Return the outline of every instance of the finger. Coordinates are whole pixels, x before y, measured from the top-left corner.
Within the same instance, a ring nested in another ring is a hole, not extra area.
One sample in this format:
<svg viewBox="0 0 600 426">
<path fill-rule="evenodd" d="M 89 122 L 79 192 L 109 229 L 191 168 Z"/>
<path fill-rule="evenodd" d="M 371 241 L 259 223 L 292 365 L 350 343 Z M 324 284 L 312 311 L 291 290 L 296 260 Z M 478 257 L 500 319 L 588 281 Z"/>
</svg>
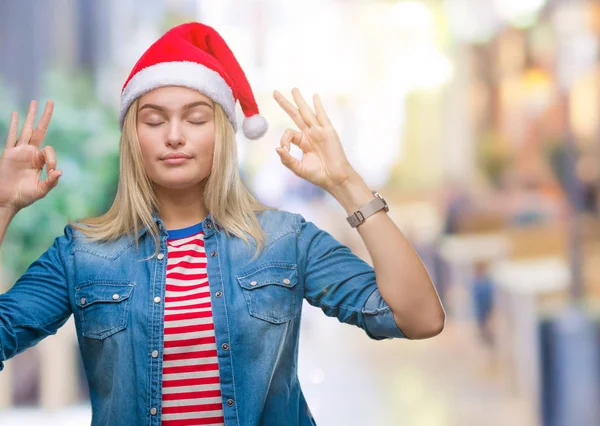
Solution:
<svg viewBox="0 0 600 426">
<path fill-rule="evenodd" d="M 48 175 L 50 175 L 51 171 L 55 169 L 57 161 L 56 158 L 56 154 L 52 146 L 47 146 L 38 151 L 37 155 L 35 159 L 35 167 L 39 169 L 43 169 L 44 163 L 46 166 L 46 170 Z"/>
<path fill-rule="evenodd" d="M 28 144 L 32 134 L 33 130 L 33 126 L 35 119 L 37 107 L 37 103 L 34 99 L 30 104 L 27 116 L 26 117 L 21 134 L 18 141 L 16 145 L 24 145 Z"/>
<path fill-rule="evenodd" d="M 18 128 L 18 113 L 13 111 L 11 118 L 8 134 L 5 145 L 6 148 L 13 148 L 17 142 Z"/>
<path fill-rule="evenodd" d="M 305 138 L 303 133 L 299 131 L 291 129 L 286 129 L 284 132 L 280 141 L 280 145 L 284 148 L 290 153 L 291 143 L 296 145 L 304 152 L 309 152 L 311 149 L 310 143 L 309 143 L 307 138 Z"/>
<path fill-rule="evenodd" d="M 317 115 L 316 116 L 320 124 L 324 126 L 331 126 L 331 123 L 329 118 L 325 111 L 319 95 L 315 94 L 313 97 L 313 101 Z"/>
<path fill-rule="evenodd" d="M 318 126 L 319 124 L 317 119 L 311 108 L 305 100 L 297 88 L 292 88 L 292 95 L 297 106 L 298 104 L 299 111 L 304 121 L 310 126 Z"/>
<path fill-rule="evenodd" d="M 43 114 L 34 131 L 29 144 L 39 147 L 41 144 L 46 134 L 53 111 L 54 106 L 54 102 L 50 99 L 46 104 Z"/>
<path fill-rule="evenodd" d="M 276 150 L 280 157 L 281 162 L 295 174 L 300 177 L 302 177 L 301 166 L 301 161 L 297 159 L 288 151 L 280 147 L 277 147 Z"/>
<path fill-rule="evenodd" d="M 276 89 L 273 94 L 274 98 L 282 108 L 292 119 L 295 123 L 300 129 L 304 129 L 308 127 L 298 109 L 291 103 L 280 93 Z"/>
<path fill-rule="evenodd" d="M 44 196 L 58 184 L 59 179 L 63 172 L 59 170 L 55 170 L 51 173 L 50 173 L 46 179 L 40 183 L 40 188 L 41 196 Z"/>
</svg>

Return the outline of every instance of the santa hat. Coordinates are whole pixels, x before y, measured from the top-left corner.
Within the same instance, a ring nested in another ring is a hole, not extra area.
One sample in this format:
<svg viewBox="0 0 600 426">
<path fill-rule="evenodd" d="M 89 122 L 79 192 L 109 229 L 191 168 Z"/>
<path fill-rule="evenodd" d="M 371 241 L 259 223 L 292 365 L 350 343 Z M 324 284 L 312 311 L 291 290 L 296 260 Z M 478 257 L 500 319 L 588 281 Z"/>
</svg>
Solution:
<svg viewBox="0 0 600 426">
<path fill-rule="evenodd" d="M 260 115 L 252 90 L 242 69 L 231 50 L 223 39 L 212 27 L 196 22 L 191 22 L 172 28 L 147 49 L 134 66 L 122 89 L 119 122 L 122 131 L 126 111 L 134 100 L 145 93 L 159 87 L 172 85 L 188 87 L 199 91 L 213 100 L 223 108 L 235 131 L 237 127 L 235 112 L 235 104 L 238 99 L 245 117 L 242 127 L 244 135 L 249 139 L 258 139 L 266 133 L 268 125 L 265 119 Z"/>
</svg>

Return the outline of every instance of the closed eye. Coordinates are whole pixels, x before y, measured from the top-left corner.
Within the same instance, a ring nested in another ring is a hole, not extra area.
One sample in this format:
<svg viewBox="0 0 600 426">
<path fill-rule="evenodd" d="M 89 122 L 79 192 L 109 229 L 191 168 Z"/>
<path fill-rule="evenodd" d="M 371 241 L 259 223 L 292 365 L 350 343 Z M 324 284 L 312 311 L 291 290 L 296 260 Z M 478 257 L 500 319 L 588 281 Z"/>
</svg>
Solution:
<svg viewBox="0 0 600 426">
<path fill-rule="evenodd" d="M 156 127 L 164 123 L 162 122 L 158 123 L 144 123 L 147 125 L 152 127 Z"/>
</svg>

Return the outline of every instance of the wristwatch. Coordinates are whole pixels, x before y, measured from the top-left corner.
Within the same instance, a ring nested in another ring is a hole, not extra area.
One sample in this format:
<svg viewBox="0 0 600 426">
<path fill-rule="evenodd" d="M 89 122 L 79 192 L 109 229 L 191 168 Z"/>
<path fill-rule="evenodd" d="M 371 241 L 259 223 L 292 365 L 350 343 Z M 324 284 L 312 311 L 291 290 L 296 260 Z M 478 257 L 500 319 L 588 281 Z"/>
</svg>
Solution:
<svg viewBox="0 0 600 426">
<path fill-rule="evenodd" d="M 369 217 L 380 210 L 384 208 L 387 213 L 389 211 L 389 207 L 384 198 L 376 191 L 372 191 L 374 198 L 369 202 L 356 211 L 352 214 L 346 218 L 351 227 L 354 228 L 361 224 Z"/>
</svg>

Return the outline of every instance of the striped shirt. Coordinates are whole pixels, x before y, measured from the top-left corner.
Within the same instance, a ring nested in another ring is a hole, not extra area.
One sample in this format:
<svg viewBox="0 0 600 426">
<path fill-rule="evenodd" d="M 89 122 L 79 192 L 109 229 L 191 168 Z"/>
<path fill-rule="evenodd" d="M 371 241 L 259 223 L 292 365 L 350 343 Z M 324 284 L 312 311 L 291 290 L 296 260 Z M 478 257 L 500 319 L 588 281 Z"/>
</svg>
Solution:
<svg viewBox="0 0 600 426">
<path fill-rule="evenodd" d="M 202 227 L 200 223 L 189 227 L 168 232 L 168 260 L 164 306 L 164 344 L 162 394 L 162 424 L 167 426 L 194 425 L 224 425 L 224 416 L 221 395 L 216 345 L 208 279 L 206 269 L 206 257 Z"/>
</svg>

